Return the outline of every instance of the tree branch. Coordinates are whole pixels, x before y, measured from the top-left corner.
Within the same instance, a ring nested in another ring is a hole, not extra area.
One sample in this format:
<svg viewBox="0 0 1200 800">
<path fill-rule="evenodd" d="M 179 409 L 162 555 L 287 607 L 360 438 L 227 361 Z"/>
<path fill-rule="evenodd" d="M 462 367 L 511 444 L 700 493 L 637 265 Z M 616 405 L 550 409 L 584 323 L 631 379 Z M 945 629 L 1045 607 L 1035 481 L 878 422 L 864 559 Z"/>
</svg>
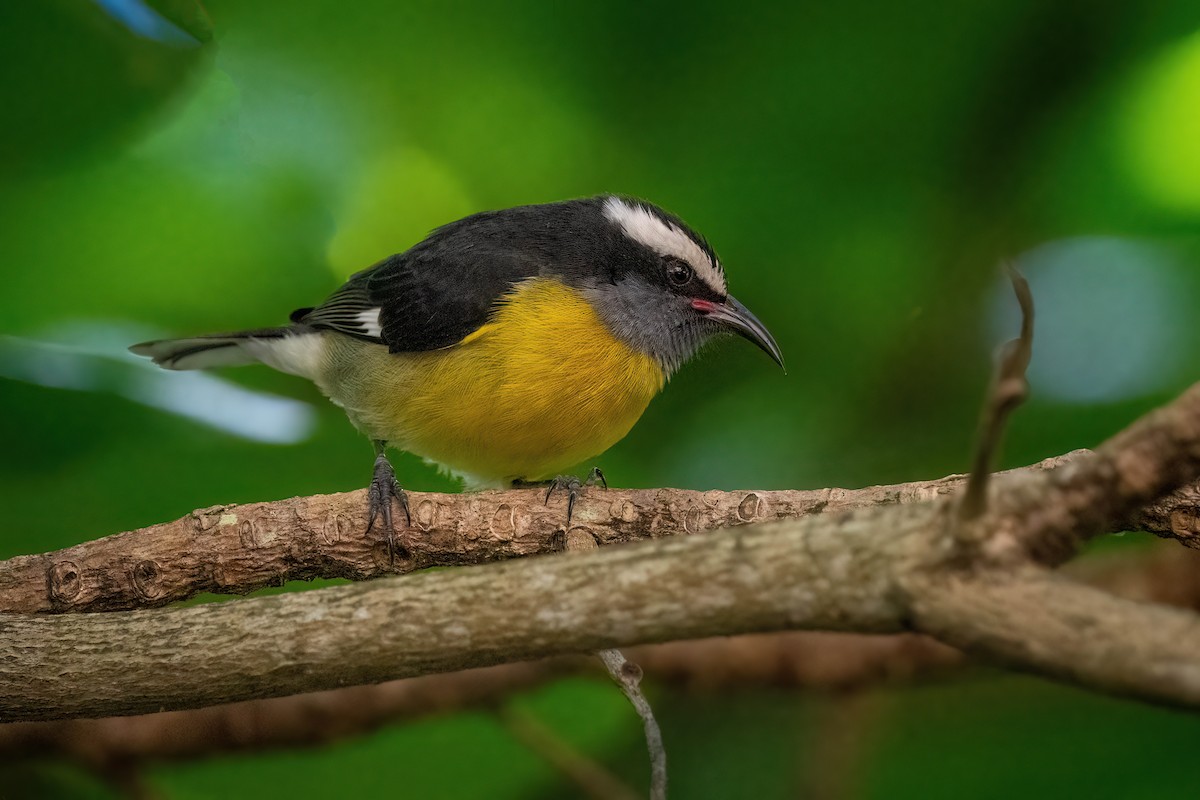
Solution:
<svg viewBox="0 0 1200 800">
<path fill-rule="evenodd" d="M 563 542 L 564 507 L 544 504 L 540 490 L 520 489 L 462 494 L 408 493 L 415 524 L 397 535 L 405 556 L 390 565 L 385 542 L 367 536 L 365 491 L 203 509 L 176 521 L 109 536 L 51 553 L 16 557 L 0 563 L 0 609 L 14 612 L 110 611 L 164 605 L 206 592 L 241 594 L 293 580 L 340 578 L 359 580 L 431 567 L 475 564 L 560 551 L 573 542 Z M 952 492 L 963 479 L 955 475 L 941 480 L 855 490 L 702 492 L 675 489 L 590 491 L 578 498 L 569 539 L 589 538 L 601 545 L 709 531 L 763 521 L 798 518 L 817 513 L 898 503 Z"/>
<path fill-rule="evenodd" d="M 1075 583 L 1038 567 L 1027 567 L 1012 573 L 997 571 L 932 580 L 922 577 L 912 584 L 914 625 L 982 660 L 1106 691 L 1163 704 L 1200 708 L 1200 616 L 1176 609 L 1133 602 Z"/>
<path fill-rule="evenodd" d="M 100 773 L 108 773 L 114 765 L 150 760 L 183 759 L 230 752 L 259 752 L 263 749 L 320 745 L 352 735 L 365 734 L 395 720 L 492 704 L 506 695 L 580 669 L 580 659 L 515 664 L 262 700 L 135 716 L 0 724 L 0 759 L 15 759 L 32 754 L 54 754 L 68 757 Z"/>
<path fill-rule="evenodd" d="M 107 614 L 46 616 L 6 615 L 0 619 L 0 715 L 9 720 L 138 713 L 163 708 L 185 708 L 652 641 L 796 628 L 869 632 L 925 631 L 1011 664 L 1061 678 L 1062 660 L 998 641 L 985 648 L 978 627 L 965 626 L 938 605 L 939 590 L 974 594 L 979 614 L 997 614 L 1001 602 L 1028 608 L 1054 607 L 1055 597 L 1074 615 L 1102 598 L 1067 585 L 1029 579 L 1014 585 L 1003 577 L 1030 556 L 1054 564 L 1080 537 L 1115 525 L 1200 472 L 1200 392 L 1199 385 L 1102 446 L 1095 455 L 1072 458 L 1058 470 L 1030 471 L 993 484 L 987 513 L 971 523 L 987 530 L 978 558 L 954 536 L 954 503 L 944 497 L 728 530 L 718 535 L 664 539 L 557 558 L 537 558 L 207 606 Z M 1172 634 L 1138 637 L 1140 672 L 1125 664 L 1120 680 L 1103 664 L 1115 644 L 1090 637 L 1063 638 L 1061 616 L 1033 614 L 996 620 L 997 629 L 1052 648 L 1057 640 L 1078 664 L 1069 676 L 1085 685 L 1195 706 L 1200 675 L 1177 667 L 1196 657 L 1196 629 L 1189 616 L 1115 601 L 1101 606 L 1134 629 L 1168 626 Z M 522 496 L 497 494 L 463 499 L 463 541 L 483 530 L 509 551 L 528 529 L 537 507 L 508 505 Z M 734 514 L 742 521 L 764 517 L 762 494 L 746 494 L 734 505 L 713 494 L 713 505 L 679 507 L 652 491 L 644 499 L 690 531 L 696 518 Z M 262 529 L 222 513 L 208 516 L 216 528 L 232 528 L 251 550 L 273 547 L 283 565 L 312 538 L 290 548 L 277 541 L 292 518 Z M 465 549 L 434 534 L 440 511 L 428 497 L 417 499 L 416 525 L 446 553 Z M 631 536 L 621 496 L 592 494 L 611 530 Z M 86 572 L 75 572 L 79 595 L 87 591 Z M 316 510 L 304 525 L 333 521 Z M 594 530 L 573 528 L 566 536 L 594 535 Z M 135 570 L 129 579 L 149 595 Z M 1097 631 L 1117 633 L 1097 618 Z"/>
<path fill-rule="evenodd" d="M 1015 481 L 1002 496 L 996 520 L 1004 526 L 991 537 L 988 554 L 1001 561 L 1018 561 L 1028 558 L 1049 565 L 1057 565 L 1073 555 L 1084 540 L 1144 521 L 1156 534 L 1178 538 L 1194 545 L 1196 535 L 1186 529 L 1196 520 L 1196 486 L 1189 486 L 1200 471 L 1200 384 L 1196 384 L 1170 404 L 1150 413 L 1090 453 L 1082 455 L 1037 479 Z"/>
<path fill-rule="evenodd" d="M 103 774 L 148 760 L 201 758 L 222 753 L 317 745 L 371 731 L 387 723 L 477 706 L 493 706 L 511 693 L 590 668 L 591 658 L 574 657 L 512 664 L 315 693 L 248 701 L 199 709 L 123 717 L 0 724 L 0 760 L 35 754 L 67 757 Z M 628 653 L 654 681 L 707 692 L 761 685 L 852 693 L 868 686 L 947 675 L 965 663 L 962 653 L 923 635 L 907 634 L 875 636 L 813 632 L 788 632 L 676 642 L 633 648 Z M 1101 554 L 1067 566 L 1072 576 L 1128 599 L 1165 603 L 1194 611 L 1200 610 L 1200 553 L 1163 544 L 1146 552 Z"/>
<path fill-rule="evenodd" d="M 904 612 L 896 598 L 889 560 L 904 561 L 905 535 L 881 540 L 874 522 L 826 517 L 778 526 L 733 529 L 719 536 L 682 537 L 553 558 L 524 559 L 470 569 L 430 572 L 314 591 L 194 607 L 109 614 L 45 616 L 7 615 L 0 619 L 0 719 L 43 719 L 136 713 L 296 693 L 634 643 L 799 627 L 881 631 L 900 630 Z M 930 508 L 913 507 L 913 521 L 930 514 Z"/>
<path fill-rule="evenodd" d="M 294 580 L 345 578 L 358 580 L 437 566 L 474 564 L 563 550 L 562 508 L 544 505 L 535 490 L 466 494 L 410 493 L 415 526 L 398 537 L 407 556 L 390 565 L 385 544 L 367 537 L 364 491 L 201 509 L 179 520 L 113 535 L 50 553 L 17 557 L 0 562 L 0 611 L 27 613 L 122 610 L 166 605 L 204 592 L 242 594 Z M 672 489 L 592 491 L 579 499 L 568 537 L 604 545 L 880 506 L 917 503 L 952 494 L 963 486 L 965 476 L 956 475 L 934 480 L 864 488 L 781 491 L 702 492 Z M 1200 486 L 1193 485 L 1108 525 L 1112 532 L 1136 527 L 1200 548 Z M 1018 481 L 1092 458 L 1088 450 L 1075 452 L 997 475 L 1000 482 Z"/>
</svg>

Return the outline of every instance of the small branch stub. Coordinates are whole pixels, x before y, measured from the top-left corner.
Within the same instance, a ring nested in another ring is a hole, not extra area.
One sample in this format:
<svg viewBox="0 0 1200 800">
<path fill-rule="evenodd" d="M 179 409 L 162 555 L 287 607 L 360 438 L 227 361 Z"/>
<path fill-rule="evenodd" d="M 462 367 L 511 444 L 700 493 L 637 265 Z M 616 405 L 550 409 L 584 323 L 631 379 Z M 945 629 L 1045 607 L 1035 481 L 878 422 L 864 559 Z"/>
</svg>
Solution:
<svg viewBox="0 0 1200 800">
<path fill-rule="evenodd" d="M 969 480 L 959 511 L 959 518 L 964 521 L 974 520 L 983 514 L 987 506 L 987 494 L 993 459 L 1002 439 L 1007 418 L 1028 396 L 1027 369 L 1032 356 L 1034 321 L 1034 308 L 1032 294 L 1024 277 L 1010 264 L 1005 269 L 1011 282 L 1019 304 L 1022 317 L 1019 337 L 1009 341 L 1002 349 L 983 411 L 978 439 Z"/>
</svg>

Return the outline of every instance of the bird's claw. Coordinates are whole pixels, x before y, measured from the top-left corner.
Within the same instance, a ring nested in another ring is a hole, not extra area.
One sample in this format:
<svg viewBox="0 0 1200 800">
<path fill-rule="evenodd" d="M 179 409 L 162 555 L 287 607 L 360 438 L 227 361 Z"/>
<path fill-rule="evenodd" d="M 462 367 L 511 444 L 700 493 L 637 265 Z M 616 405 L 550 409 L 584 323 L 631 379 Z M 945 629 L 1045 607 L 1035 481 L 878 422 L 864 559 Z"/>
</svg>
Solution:
<svg viewBox="0 0 1200 800">
<path fill-rule="evenodd" d="M 395 476 L 394 469 L 385 455 L 379 454 L 375 461 L 373 478 L 368 491 L 369 516 L 367 530 L 368 535 L 374 528 L 376 521 L 381 518 L 385 528 L 389 557 L 389 564 L 394 564 L 396 548 L 396 533 L 392 516 L 392 499 L 398 500 L 404 511 L 407 525 L 411 527 L 411 516 L 406 494 L 400 486 Z"/>
<path fill-rule="evenodd" d="M 599 482 L 606 491 L 608 487 L 606 479 L 602 471 L 597 467 L 593 467 L 585 480 L 581 482 L 577 476 L 560 475 L 549 481 L 549 485 L 543 502 L 547 505 L 550 499 L 557 490 L 563 490 L 568 494 L 566 523 L 569 528 L 572 519 L 575 502 L 585 487 L 593 486 Z"/>
<path fill-rule="evenodd" d="M 598 481 L 606 491 L 608 488 L 605 476 L 599 467 L 593 467 L 590 472 L 588 478 L 584 481 L 585 485 L 590 486 L 594 485 Z"/>
</svg>

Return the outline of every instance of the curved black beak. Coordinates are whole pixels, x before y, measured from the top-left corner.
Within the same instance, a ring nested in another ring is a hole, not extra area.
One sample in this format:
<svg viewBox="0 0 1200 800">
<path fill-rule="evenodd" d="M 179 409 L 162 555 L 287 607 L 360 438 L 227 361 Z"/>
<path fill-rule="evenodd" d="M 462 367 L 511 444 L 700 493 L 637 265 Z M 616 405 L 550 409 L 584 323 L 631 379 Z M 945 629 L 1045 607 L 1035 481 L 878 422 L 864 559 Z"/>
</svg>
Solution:
<svg viewBox="0 0 1200 800">
<path fill-rule="evenodd" d="M 779 347 L 772 335 L 764 325 L 741 303 L 730 295 L 723 303 L 707 303 L 703 309 L 709 318 L 718 322 L 752 342 L 765 352 L 782 368 L 786 370 Z"/>
</svg>

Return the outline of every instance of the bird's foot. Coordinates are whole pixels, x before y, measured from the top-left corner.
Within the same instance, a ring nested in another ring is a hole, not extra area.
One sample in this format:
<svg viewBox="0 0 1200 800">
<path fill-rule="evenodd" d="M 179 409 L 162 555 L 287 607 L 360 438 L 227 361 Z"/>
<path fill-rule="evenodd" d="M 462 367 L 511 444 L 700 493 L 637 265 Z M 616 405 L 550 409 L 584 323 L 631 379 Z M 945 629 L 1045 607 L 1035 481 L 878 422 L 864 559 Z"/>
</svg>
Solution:
<svg viewBox="0 0 1200 800">
<path fill-rule="evenodd" d="M 597 467 L 593 467 L 585 480 L 581 482 L 578 477 L 560 475 L 549 481 L 549 485 L 545 497 L 546 504 L 557 490 L 561 490 L 567 492 L 567 515 L 566 524 L 569 529 L 573 513 L 573 509 L 578 496 L 583 493 L 584 488 L 592 486 L 598 483 L 607 490 L 607 483 L 603 472 Z"/>
<path fill-rule="evenodd" d="M 385 531 L 389 557 L 389 564 L 394 564 L 396 548 L 396 533 L 392 516 L 393 507 L 392 503 L 393 499 L 398 500 L 404 512 L 407 524 L 411 526 L 411 517 L 406 494 L 400 486 L 395 476 L 394 469 L 385 455 L 380 452 L 375 459 L 373 478 L 368 491 L 369 518 L 367 529 L 368 535 L 374 528 L 377 520 L 381 518 Z"/>
</svg>

